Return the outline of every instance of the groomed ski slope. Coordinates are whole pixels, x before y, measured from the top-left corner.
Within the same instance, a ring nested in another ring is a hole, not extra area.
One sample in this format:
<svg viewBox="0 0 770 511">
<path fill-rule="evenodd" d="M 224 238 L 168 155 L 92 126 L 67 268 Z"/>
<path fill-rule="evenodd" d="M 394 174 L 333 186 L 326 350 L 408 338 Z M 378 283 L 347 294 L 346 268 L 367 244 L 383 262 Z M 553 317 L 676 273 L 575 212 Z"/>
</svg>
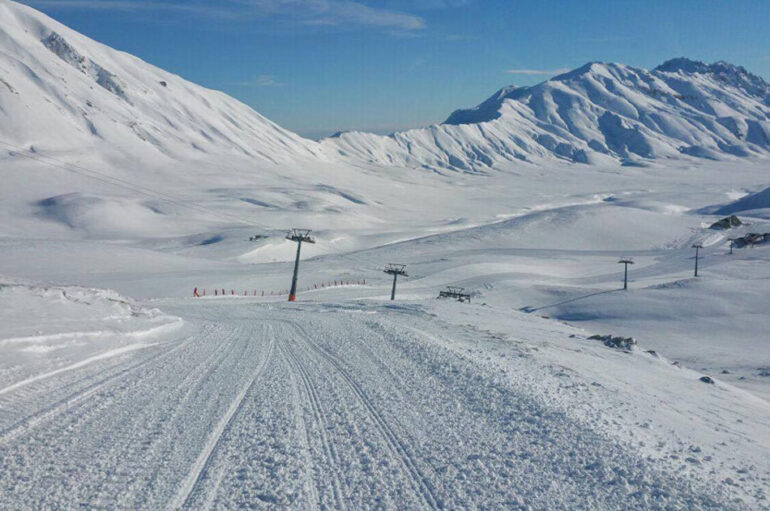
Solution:
<svg viewBox="0 0 770 511">
<path fill-rule="evenodd" d="M 469 327 L 453 326 L 417 307 L 302 304 L 293 306 L 230 300 L 219 302 L 167 301 L 166 308 L 186 318 L 186 329 L 146 349 L 94 362 L 0 395 L 0 508 L 219 509 L 286 507 L 293 509 L 746 509 L 734 494 L 685 469 L 673 470 L 628 448 L 618 437 L 602 433 L 597 423 L 561 409 L 548 394 L 549 386 L 560 379 L 565 393 L 593 392 L 590 383 L 533 361 L 533 344 L 514 343 L 501 350 L 502 339 Z M 489 346 L 497 346 L 496 362 L 489 362 Z"/>
<path fill-rule="evenodd" d="M 247 240 L 255 231 L 224 226 L 201 237 L 111 241 L 10 238 L 0 241 L 0 272 L 16 276 L 0 292 L 0 508 L 215 509 L 280 506 L 297 509 L 428 508 L 441 505 L 446 509 L 768 509 L 770 430 L 767 378 L 767 244 L 730 251 L 728 237 L 770 230 L 761 207 L 739 213 L 748 224 L 725 232 L 707 228 L 720 216 L 707 213 L 765 189 L 766 167 L 719 166 L 698 168 L 699 182 L 682 191 L 693 170 L 672 168 L 590 173 L 559 168 L 558 179 L 518 180 L 520 187 L 499 187 L 506 200 L 489 193 L 495 183 L 463 188 L 496 214 L 492 222 L 477 216 L 461 221 L 406 223 L 397 211 L 387 232 L 362 229 L 322 231 L 318 244 L 330 253 L 303 253 L 300 287 L 337 278 L 365 279 L 367 285 L 318 289 L 300 294 L 300 302 L 288 306 L 282 297 L 210 297 L 211 289 L 284 289 L 292 270 L 292 248 L 279 232 L 255 245 Z M 400 283 L 396 305 L 386 303 L 391 283 L 380 267 L 390 261 L 408 264 L 409 278 Z M 636 337 L 639 345 L 629 352 L 609 348 L 589 336 L 610 333 Z M 472 305 L 434 300 L 445 285 L 463 285 L 474 295 Z M 110 291 L 18 283 L 21 277 L 37 282 L 71 282 L 145 298 L 139 303 Z M 629 291 L 621 291 L 620 255 L 634 256 Z M 692 242 L 703 241 L 700 279 L 692 278 Z M 330 234 L 351 239 L 356 251 L 335 247 Z M 296 222 L 295 214 L 277 209 L 279 226 Z M 209 290 L 205 299 L 190 298 L 193 286 Z"/>
</svg>

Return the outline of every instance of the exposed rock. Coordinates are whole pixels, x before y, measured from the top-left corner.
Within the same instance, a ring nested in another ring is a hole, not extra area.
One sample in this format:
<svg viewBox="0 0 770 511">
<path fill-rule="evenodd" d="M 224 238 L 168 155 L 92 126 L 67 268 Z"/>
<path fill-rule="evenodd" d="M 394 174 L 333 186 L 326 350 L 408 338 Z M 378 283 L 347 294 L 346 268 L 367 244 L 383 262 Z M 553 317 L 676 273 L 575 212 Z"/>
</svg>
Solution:
<svg viewBox="0 0 770 511">
<path fill-rule="evenodd" d="M 710 226 L 710 229 L 719 230 L 725 230 L 743 225 L 742 221 L 735 215 L 731 215 L 716 222 Z"/>
<path fill-rule="evenodd" d="M 90 59 L 82 55 L 61 36 L 57 32 L 52 32 L 48 37 L 42 40 L 44 46 L 70 65 L 92 78 L 96 83 L 105 89 L 119 97 L 124 97 L 125 93 L 121 85 L 119 84 L 115 75 Z"/>
<path fill-rule="evenodd" d="M 587 338 L 590 340 L 598 340 L 603 342 L 608 347 L 630 351 L 638 344 L 633 337 L 627 337 L 608 335 L 594 335 Z"/>
</svg>

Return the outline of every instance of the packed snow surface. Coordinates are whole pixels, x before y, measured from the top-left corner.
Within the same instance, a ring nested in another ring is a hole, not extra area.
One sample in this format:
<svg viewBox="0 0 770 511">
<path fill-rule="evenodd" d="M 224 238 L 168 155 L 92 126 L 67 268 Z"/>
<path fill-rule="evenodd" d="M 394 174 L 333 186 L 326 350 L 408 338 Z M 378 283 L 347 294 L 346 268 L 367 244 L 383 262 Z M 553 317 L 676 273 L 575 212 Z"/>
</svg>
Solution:
<svg viewBox="0 0 770 511">
<path fill-rule="evenodd" d="M 132 353 L 94 361 L 26 387 L 4 392 L 0 435 L 2 504 L 9 507 L 226 508 L 272 504 L 296 509 L 365 507 L 564 509 L 577 507 L 611 509 L 645 508 L 738 509 L 745 498 L 762 496 L 767 462 L 755 448 L 768 448 L 760 434 L 768 418 L 768 404 L 727 385 L 705 386 L 691 373 L 649 355 L 618 353 L 590 342 L 576 330 L 460 305 L 372 305 L 354 301 L 339 305 L 309 304 L 288 307 L 253 302 L 174 301 L 162 305 L 191 322 L 179 336 Z M 454 323 L 481 320 L 514 332 L 514 336 Z M 666 403 L 675 395 L 685 404 L 671 410 Z M 631 373 L 636 385 L 618 396 Z M 719 421 L 741 419 L 727 430 Z M 711 484 L 714 475 L 733 484 Z M 716 422 L 706 410 L 720 409 Z"/>
</svg>

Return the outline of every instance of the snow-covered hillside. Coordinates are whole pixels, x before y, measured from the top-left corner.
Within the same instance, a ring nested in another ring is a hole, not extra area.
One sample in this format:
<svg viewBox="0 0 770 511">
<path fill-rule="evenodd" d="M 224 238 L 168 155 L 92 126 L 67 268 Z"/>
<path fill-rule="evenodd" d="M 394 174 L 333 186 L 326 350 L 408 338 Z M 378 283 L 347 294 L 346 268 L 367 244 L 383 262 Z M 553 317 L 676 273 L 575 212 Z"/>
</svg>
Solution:
<svg viewBox="0 0 770 511">
<path fill-rule="evenodd" d="M 282 128 L 225 94 L 198 86 L 146 63 L 131 55 L 111 49 L 74 31 L 33 9 L 8 0 L 0 0 L 0 141 L 41 151 L 74 151 L 92 150 L 104 153 L 153 159 L 212 154 L 237 154 L 269 161 L 287 161 L 299 156 L 317 158 L 321 155 L 317 144 Z"/>
<path fill-rule="evenodd" d="M 766 217 L 767 213 L 770 213 L 770 187 L 755 193 L 747 195 L 735 201 L 720 207 L 715 210 L 715 214 L 719 215 L 746 214 L 750 214 L 753 216 L 762 216 Z"/>
<path fill-rule="evenodd" d="M 741 67 L 722 62 L 709 65 L 679 57 L 667 62 L 651 71 L 615 63 L 590 63 L 532 87 L 505 87 L 475 108 L 455 111 L 443 124 L 384 136 L 358 132 L 343 133 L 324 141 L 325 145 L 341 154 L 381 164 L 475 171 L 515 161 L 538 162 L 557 159 L 581 163 L 609 163 L 640 164 L 653 159 L 692 157 L 714 159 L 766 155 L 770 149 L 770 85 Z"/>
<path fill-rule="evenodd" d="M 271 122 L 247 106 L 220 92 L 209 90 L 83 36 L 31 8 L 6 0 L 0 0 L 0 148 L 23 148 L 39 152 L 93 152 L 106 161 L 173 161 L 238 156 L 264 163 L 296 164 L 308 160 L 421 168 L 479 171 L 513 162 L 564 161 L 599 164 L 642 164 L 653 159 L 690 157 L 720 159 L 766 154 L 770 149 L 770 85 L 743 68 L 722 62 L 709 65 L 682 58 L 671 60 L 651 71 L 618 64 L 592 63 L 532 87 L 505 87 L 475 108 L 453 112 L 444 124 L 382 136 L 359 132 L 346 132 L 318 143 L 303 138 Z"/>
</svg>

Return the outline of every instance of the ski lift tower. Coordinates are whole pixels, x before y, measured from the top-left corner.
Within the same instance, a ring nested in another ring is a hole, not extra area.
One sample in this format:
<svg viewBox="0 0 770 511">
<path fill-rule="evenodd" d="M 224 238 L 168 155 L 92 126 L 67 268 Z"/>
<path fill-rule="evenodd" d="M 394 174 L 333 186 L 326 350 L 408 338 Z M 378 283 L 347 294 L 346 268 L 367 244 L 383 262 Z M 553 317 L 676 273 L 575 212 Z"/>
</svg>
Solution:
<svg viewBox="0 0 770 511">
<path fill-rule="evenodd" d="M 393 275 L 393 280 L 391 296 L 391 300 L 395 300 L 396 287 L 397 283 L 397 279 L 399 275 L 406 277 L 408 276 L 405 270 L 406 265 L 402 264 L 395 264 L 391 263 L 386 266 L 384 273 L 391 275 Z"/>
<path fill-rule="evenodd" d="M 627 258 L 621 258 L 621 260 L 617 263 L 626 265 L 625 266 L 624 277 L 624 290 L 628 290 L 628 266 L 634 264 L 633 260 L 629 257 L 625 257 Z"/>
<path fill-rule="evenodd" d="M 692 245 L 693 246 L 691 247 L 696 249 L 695 261 L 694 276 L 698 278 L 698 270 L 699 254 L 699 250 L 703 248 L 703 246 L 701 243 L 697 243 Z"/>
<path fill-rule="evenodd" d="M 289 301 L 292 302 L 296 300 L 296 294 L 301 247 L 303 242 L 314 244 L 315 242 L 310 235 L 311 230 L 298 229 L 294 228 L 286 234 L 286 239 L 297 243 L 297 249 L 291 288 L 289 295 Z"/>
</svg>

